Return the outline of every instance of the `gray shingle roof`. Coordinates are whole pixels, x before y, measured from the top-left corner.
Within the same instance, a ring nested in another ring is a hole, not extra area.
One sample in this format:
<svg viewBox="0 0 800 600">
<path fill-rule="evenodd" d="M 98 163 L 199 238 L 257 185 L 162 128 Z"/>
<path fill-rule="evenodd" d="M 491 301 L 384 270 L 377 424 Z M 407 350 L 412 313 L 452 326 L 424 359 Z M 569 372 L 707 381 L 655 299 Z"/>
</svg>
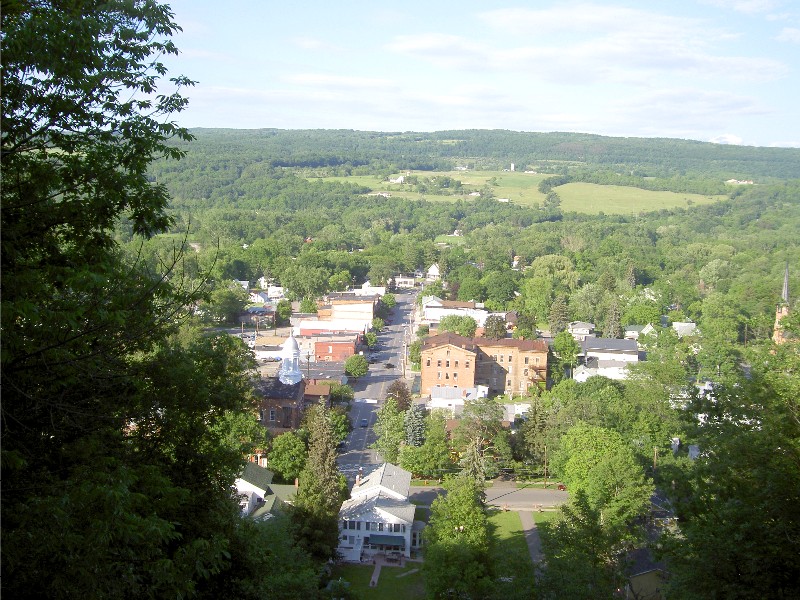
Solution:
<svg viewBox="0 0 800 600">
<path fill-rule="evenodd" d="M 600 351 L 629 351 L 638 352 L 638 346 L 634 340 L 609 338 L 588 338 L 581 343 L 584 352 L 593 350 Z"/>
<path fill-rule="evenodd" d="M 378 517 L 378 511 L 389 514 L 408 523 L 413 523 L 415 514 L 416 506 L 407 501 L 399 500 L 387 496 L 383 493 L 379 493 L 373 496 L 350 499 L 343 503 L 339 513 L 339 519 L 346 520 L 363 520 L 371 513 Z"/>
<path fill-rule="evenodd" d="M 371 488 L 383 487 L 407 498 L 410 486 L 412 473 L 390 463 L 385 463 L 364 478 L 358 486 L 354 486 L 350 495 L 368 493 Z"/>
</svg>

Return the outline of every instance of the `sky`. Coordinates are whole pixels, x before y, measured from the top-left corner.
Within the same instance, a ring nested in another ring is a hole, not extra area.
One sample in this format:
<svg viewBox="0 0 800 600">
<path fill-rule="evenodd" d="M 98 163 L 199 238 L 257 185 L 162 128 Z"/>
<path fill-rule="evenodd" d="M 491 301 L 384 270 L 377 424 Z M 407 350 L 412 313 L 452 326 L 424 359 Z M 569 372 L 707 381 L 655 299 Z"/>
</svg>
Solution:
<svg viewBox="0 0 800 600">
<path fill-rule="evenodd" d="M 746 145 L 800 147 L 800 0 L 697 0 L 577 1 L 523 0 L 515 2 L 459 0 L 385 1 L 166 0 L 183 30 L 173 38 L 181 53 L 163 60 L 172 75 L 183 74 L 198 83 L 184 91 L 190 106 L 175 119 L 185 127 L 309 129 L 313 128 L 376 131 L 435 131 L 451 129 L 494 129 L 581 132 L 612 136 L 677 138 Z"/>
</svg>

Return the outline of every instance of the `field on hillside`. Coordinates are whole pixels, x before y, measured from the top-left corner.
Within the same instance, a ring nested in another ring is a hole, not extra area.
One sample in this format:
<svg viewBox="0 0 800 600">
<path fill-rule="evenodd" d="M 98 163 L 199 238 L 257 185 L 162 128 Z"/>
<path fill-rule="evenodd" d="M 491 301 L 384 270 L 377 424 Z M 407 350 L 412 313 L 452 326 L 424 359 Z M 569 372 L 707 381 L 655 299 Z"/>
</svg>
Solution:
<svg viewBox="0 0 800 600">
<path fill-rule="evenodd" d="M 646 190 L 630 187 L 584 183 L 570 183 L 554 189 L 561 199 L 563 212 L 619 214 L 634 214 L 639 212 L 684 207 L 694 204 L 708 204 L 721 200 L 725 196 L 707 196 L 696 194 Z M 444 172 L 410 172 L 420 178 L 432 178 L 438 176 L 447 176 L 460 181 L 468 191 L 481 189 L 494 179 L 492 187 L 495 197 L 508 199 L 511 203 L 526 206 L 541 204 L 545 198 L 538 190 L 538 184 L 549 175 L 515 172 L 463 171 Z M 421 194 L 408 185 L 391 183 L 374 176 L 327 177 L 327 180 L 344 181 L 368 187 L 374 192 L 387 192 L 393 197 L 415 200 L 424 199 L 434 202 L 453 202 L 459 199 L 472 200 L 468 194 L 451 195 Z"/>
<path fill-rule="evenodd" d="M 608 214 L 627 214 L 688 206 L 692 204 L 709 204 L 724 199 L 726 196 L 712 196 L 664 191 L 652 191 L 629 187 L 583 183 L 569 183 L 555 189 L 562 201 L 561 207 L 564 212 L 574 212 L 594 214 L 601 212 Z"/>
</svg>

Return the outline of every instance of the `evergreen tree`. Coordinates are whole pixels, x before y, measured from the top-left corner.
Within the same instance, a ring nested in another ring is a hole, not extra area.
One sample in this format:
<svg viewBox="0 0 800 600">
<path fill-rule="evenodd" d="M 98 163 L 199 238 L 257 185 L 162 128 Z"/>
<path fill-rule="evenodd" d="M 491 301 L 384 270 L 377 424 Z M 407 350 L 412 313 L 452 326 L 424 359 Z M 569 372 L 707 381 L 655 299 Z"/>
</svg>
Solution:
<svg viewBox="0 0 800 600">
<path fill-rule="evenodd" d="M 559 295 L 555 300 L 551 306 L 548 319 L 551 335 L 554 336 L 566 329 L 569 322 L 569 313 L 566 299 L 563 295 Z"/>
<path fill-rule="evenodd" d="M 468 444 L 460 462 L 462 468 L 461 475 L 469 479 L 474 482 L 477 487 L 484 488 L 487 474 L 487 468 L 486 461 L 483 450 L 483 445 L 480 439 L 476 438 Z"/>
<path fill-rule="evenodd" d="M 321 560 L 326 560 L 333 557 L 338 543 L 338 512 L 345 497 L 347 487 L 344 478 L 339 472 L 336 460 L 336 442 L 329 412 L 323 405 L 316 405 L 309 409 L 306 424 L 309 434 L 308 457 L 299 479 L 299 486 L 294 509 L 292 513 L 299 543 L 314 557 Z"/>
<path fill-rule="evenodd" d="M 406 411 L 404 419 L 405 421 L 406 443 L 409 446 L 413 446 L 417 447 L 422 446 L 425 440 L 425 409 L 423 405 L 418 404 L 413 406 L 410 410 Z"/>
<path fill-rule="evenodd" d="M 621 317 L 618 303 L 615 299 L 609 307 L 604 326 L 603 333 L 604 337 L 619 339 L 623 337 L 623 332 L 621 324 Z"/>
</svg>

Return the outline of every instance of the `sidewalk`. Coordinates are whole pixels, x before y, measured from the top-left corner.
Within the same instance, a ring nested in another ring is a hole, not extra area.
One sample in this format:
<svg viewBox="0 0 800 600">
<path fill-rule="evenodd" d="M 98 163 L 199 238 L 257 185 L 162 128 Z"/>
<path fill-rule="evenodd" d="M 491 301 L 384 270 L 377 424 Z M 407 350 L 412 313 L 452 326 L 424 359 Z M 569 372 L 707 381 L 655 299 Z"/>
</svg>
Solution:
<svg viewBox="0 0 800 600">
<path fill-rule="evenodd" d="M 541 541 L 532 511 L 521 511 L 518 512 L 531 558 L 534 566 L 538 565 L 542 559 Z"/>
</svg>

